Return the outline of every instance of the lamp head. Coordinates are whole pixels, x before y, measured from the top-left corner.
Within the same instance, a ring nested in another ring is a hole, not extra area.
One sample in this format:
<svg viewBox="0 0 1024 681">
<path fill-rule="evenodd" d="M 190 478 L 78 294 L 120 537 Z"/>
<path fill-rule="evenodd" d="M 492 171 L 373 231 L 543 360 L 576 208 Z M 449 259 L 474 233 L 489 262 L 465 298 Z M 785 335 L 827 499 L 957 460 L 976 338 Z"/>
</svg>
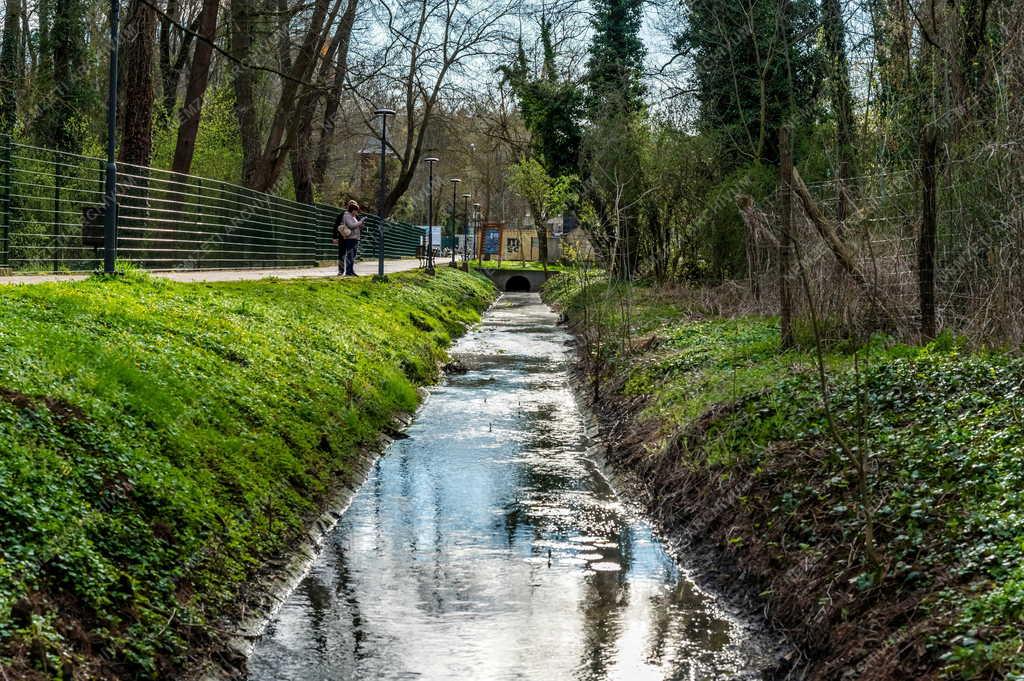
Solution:
<svg viewBox="0 0 1024 681">
<path fill-rule="evenodd" d="M 451 178 L 450 180 L 453 184 L 457 184 L 462 182 L 461 178 Z"/>
<path fill-rule="evenodd" d="M 424 159 L 424 163 L 425 162 L 432 165 L 432 164 L 439 162 L 439 158 L 433 157 L 428 157 Z"/>
<path fill-rule="evenodd" d="M 375 110 L 375 115 L 380 116 L 384 116 L 395 115 L 395 110 L 388 108 L 379 108 Z"/>
</svg>

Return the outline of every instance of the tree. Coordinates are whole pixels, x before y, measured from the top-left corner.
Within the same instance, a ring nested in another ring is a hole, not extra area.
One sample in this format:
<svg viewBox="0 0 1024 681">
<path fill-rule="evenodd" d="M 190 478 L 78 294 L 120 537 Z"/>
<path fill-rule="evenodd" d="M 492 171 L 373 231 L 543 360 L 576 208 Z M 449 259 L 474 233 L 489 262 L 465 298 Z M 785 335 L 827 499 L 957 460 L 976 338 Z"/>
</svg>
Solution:
<svg viewBox="0 0 1024 681">
<path fill-rule="evenodd" d="M 840 0 L 822 0 L 823 30 L 826 56 L 828 63 L 827 75 L 832 112 L 835 119 L 835 132 L 837 168 L 837 218 L 841 225 L 846 220 L 848 211 L 847 201 L 848 181 L 855 174 L 853 105 L 846 47 L 846 33 Z"/>
<path fill-rule="evenodd" d="M 351 38 L 359 0 L 348 0 L 348 5 L 339 25 L 333 43 L 336 47 L 333 80 L 327 93 L 316 156 L 312 170 L 312 182 L 322 189 L 330 162 L 330 150 L 335 137 L 345 82 L 348 76 L 348 68 Z"/>
<path fill-rule="evenodd" d="M 152 148 L 153 114 L 155 93 L 153 79 L 153 46 L 156 28 L 156 14 L 150 6 L 140 0 L 132 0 L 125 25 L 123 49 L 124 55 L 124 106 L 121 118 L 121 143 L 119 157 L 121 162 L 147 167 L 151 162 Z"/>
<path fill-rule="evenodd" d="M 595 5 L 594 34 L 590 44 L 587 77 L 587 111 L 590 125 L 584 138 L 581 168 L 588 199 L 595 211 L 599 223 L 593 226 L 590 236 L 608 263 L 612 274 L 621 278 L 632 278 L 637 272 L 640 260 L 640 232 L 645 209 L 641 200 L 648 190 L 642 162 L 642 152 L 646 114 L 644 99 L 643 62 L 646 52 L 641 39 L 642 3 L 637 0 L 598 0 Z"/>
<path fill-rule="evenodd" d="M 64 152 L 80 153 L 84 142 L 86 117 L 91 104 L 95 102 L 95 92 L 86 76 L 89 64 L 86 40 L 86 5 L 84 0 L 56 0 L 52 8 L 52 15 L 40 16 L 40 41 L 41 73 L 37 83 L 37 103 L 38 118 L 32 123 L 36 138 L 42 146 L 50 146 Z M 51 11 L 50 6 L 45 4 L 47 14 Z"/>
<path fill-rule="evenodd" d="M 347 0 L 347 6 L 331 40 L 319 69 L 319 82 L 326 83 L 333 76 L 333 83 L 329 89 L 319 89 L 310 91 L 295 113 L 298 134 L 295 146 L 291 149 L 291 167 L 296 200 L 305 203 L 314 203 L 314 184 L 322 184 L 323 172 L 316 174 L 313 159 L 314 142 L 313 137 L 313 120 L 321 100 L 326 99 L 327 105 L 320 133 L 318 159 L 322 154 L 326 159 L 327 149 L 333 136 L 334 123 L 347 70 L 349 46 L 359 0 Z"/>
<path fill-rule="evenodd" d="M 587 109 L 592 121 L 611 112 L 631 115 L 645 109 L 644 97 L 646 92 L 643 79 L 646 49 L 640 36 L 643 14 L 643 0 L 595 0 L 593 24 L 594 34 L 591 42 L 587 67 Z"/>
<path fill-rule="evenodd" d="M 0 47 L 0 135 L 10 135 L 15 128 L 17 117 L 17 94 L 21 86 L 20 68 L 22 60 L 21 49 L 21 29 L 22 17 L 21 0 L 8 0 L 3 24 L 2 43 Z"/>
<path fill-rule="evenodd" d="M 543 56 L 542 68 L 538 78 L 531 77 L 526 54 L 520 38 L 516 60 L 512 65 L 501 69 L 504 79 L 510 86 L 519 104 L 520 113 L 531 136 L 531 150 L 541 161 L 548 173 L 555 175 L 574 174 L 578 171 L 582 132 L 580 123 L 583 113 L 583 93 L 577 84 L 560 72 L 556 64 L 557 57 L 551 34 L 551 22 L 542 17 L 540 27 Z"/>
<path fill-rule="evenodd" d="M 323 88 L 312 80 L 323 60 L 334 53 L 328 44 L 342 0 L 316 0 L 310 5 L 298 4 L 292 9 L 285 3 L 279 3 L 277 32 L 272 43 L 279 46 L 279 61 L 282 68 L 279 94 L 274 97 L 265 131 L 259 116 L 260 107 L 257 102 L 257 77 L 254 68 L 238 68 L 234 75 L 236 109 L 242 141 L 243 159 L 243 183 L 259 191 L 270 191 L 280 178 L 288 158 L 304 131 L 305 113 L 319 101 Z M 232 4 L 231 48 L 234 55 L 246 62 L 253 61 L 257 47 L 256 37 L 267 38 L 260 34 L 259 12 L 254 0 L 234 0 Z M 298 47 L 293 55 L 291 46 L 291 24 L 296 15 L 303 18 Z M 300 172 L 309 175 L 309 161 L 303 157 Z"/>
<path fill-rule="evenodd" d="M 418 0 L 417 2 L 381 3 L 388 40 L 376 50 L 362 67 L 370 72 L 356 75 L 365 85 L 354 89 L 354 94 L 362 100 L 364 113 L 387 103 L 397 111 L 399 120 L 388 126 L 395 133 L 388 145 L 398 165 L 393 182 L 377 212 L 383 216 L 388 216 L 408 190 L 418 170 L 431 135 L 445 111 L 453 115 L 462 100 L 467 99 L 463 86 L 471 79 L 464 77 L 469 64 L 488 53 L 503 37 L 502 19 L 510 12 L 515 0 L 493 3 L 475 3 L 464 0 Z M 375 120 L 365 113 L 366 128 L 375 133 Z"/>
<path fill-rule="evenodd" d="M 180 18 L 181 5 L 180 0 L 168 0 L 165 12 L 160 17 L 159 46 L 159 60 L 161 79 L 162 101 L 162 116 L 165 121 L 169 121 L 173 115 L 177 104 L 177 96 L 182 76 L 190 54 L 190 48 L 193 41 L 193 33 L 198 27 L 199 15 L 197 14 L 189 26 L 189 31 L 181 31 L 172 23 Z"/>
<path fill-rule="evenodd" d="M 719 162 L 727 173 L 746 162 L 778 163 L 778 130 L 785 121 L 796 114 L 795 97 L 810 107 L 803 119 L 811 120 L 820 80 L 820 58 L 815 44 L 818 10 L 814 0 L 685 0 L 687 15 L 686 29 L 676 38 L 676 49 L 693 57 L 696 94 L 700 104 L 699 121 L 702 128 L 722 137 L 722 147 Z"/>
<path fill-rule="evenodd" d="M 186 174 L 190 172 L 201 116 L 202 106 L 209 80 L 209 76 L 213 53 L 213 40 L 215 39 L 219 7 L 219 0 L 203 0 L 198 22 L 200 39 L 196 44 L 191 65 L 184 107 L 181 113 L 177 139 L 172 166 L 173 172 Z"/>
<path fill-rule="evenodd" d="M 572 188 L 577 180 L 574 176 L 551 177 L 536 159 L 530 158 L 511 166 L 509 173 L 509 183 L 513 190 L 527 202 L 533 215 L 539 246 L 540 257 L 546 274 L 548 266 L 548 238 L 547 221 L 560 213 L 576 198 Z"/>
</svg>

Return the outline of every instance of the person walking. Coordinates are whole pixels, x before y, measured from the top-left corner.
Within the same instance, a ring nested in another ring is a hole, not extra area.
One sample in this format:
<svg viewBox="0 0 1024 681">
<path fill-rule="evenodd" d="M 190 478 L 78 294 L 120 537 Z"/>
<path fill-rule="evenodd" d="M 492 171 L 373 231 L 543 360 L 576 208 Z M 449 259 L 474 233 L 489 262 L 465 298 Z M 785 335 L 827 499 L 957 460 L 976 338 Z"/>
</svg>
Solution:
<svg viewBox="0 0 1024 681">
<path fill-rule="evenodd" d="M 339 276 L 356 276 L 354 266 L 362 229 L 365 219 L 359 219 L 360 207 L 356 201 L 350 200 L 346 206 L 345 211 L 339 215 L 335 222 L 335 229 L 338 239 L 339 250 L 338 255 Z"/>
</svg>

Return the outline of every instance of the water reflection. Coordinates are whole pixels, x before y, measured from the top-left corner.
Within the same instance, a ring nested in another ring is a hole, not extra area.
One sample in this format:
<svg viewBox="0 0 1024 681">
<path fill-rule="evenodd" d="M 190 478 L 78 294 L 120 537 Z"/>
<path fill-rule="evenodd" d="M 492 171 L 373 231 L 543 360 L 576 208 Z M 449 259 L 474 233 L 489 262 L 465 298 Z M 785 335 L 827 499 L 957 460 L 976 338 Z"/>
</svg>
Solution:
<svg viewBox="0 0 1024 681">
<path fill-rule="evenodd" d="M 755 678 L 759 651 L 747 632 L 684 576 L 642 519 L 617 498 L 596 466 L 582 455 L 588 445 L 570 387 L 565 333 L 555 327 L 555 318 L 534 294 L 505 295 L 478 329 L 459 342 L 455 352 L 471 370 L 435 390 L 405 438 L 393 444 L 352 503 L 307 579 L 292 595 L 257 646 L 250 663 L 252 681 L 380 679 L 575 679 L 579 681 Z"/>
</svg>

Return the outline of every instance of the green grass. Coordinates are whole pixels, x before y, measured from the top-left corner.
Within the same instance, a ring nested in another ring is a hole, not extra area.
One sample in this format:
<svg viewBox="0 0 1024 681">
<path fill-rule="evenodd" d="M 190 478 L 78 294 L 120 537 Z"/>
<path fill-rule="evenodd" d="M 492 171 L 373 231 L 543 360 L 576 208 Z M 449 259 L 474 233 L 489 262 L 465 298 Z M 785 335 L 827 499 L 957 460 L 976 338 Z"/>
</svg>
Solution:
<svg viewBox="0 0 1024 681">
<path fill-rule="evenodd" d="M 854 468 L 832 435 L 825 416 L 814 356 L 807 348 L 780 352 L 777 319 L 762 317 L 724 318 L 706 314 L 693 295 L 617 286 L 598 279 L 585 286 L 569 273 L 549 283 L 546 295 L 578 322 L 587 306 L 610 348 L 606 362 L 625 396 L 642 397 L 645 405 L 637 418 L 657 423 L 653 452 L 680 432 L 699 432 L 700 451 L 684 452 L 682 465 L 706 472 L 712 480 L 751 475 L 751 489 L 773 491 L 763 499 L 743 498 L 759 526 L 755 535 L 734 539 L 767 546 L 774 564 L 785 567 L 826 556 L 836 562 L 822 566 L 822 603 L 849 597 L 852 622 L 865 626 L 876 613 L 874 601 L 891 604 L 920 596 L 922 605 L 901 626 L 928 623 L 920 636 L 935 669 L 950 679 L 1024 678 L 1024 359 L 1010 354 L 970 352 L 946 336 L 927 347 L 909 347 L 879 337 L 856 349 L 857 371 L 852 346 L 835 345 L 825 348 L 832 408 L 841 437 L 866 453 L 869 471 L 868 494 L 881 561 L 871 566 L 863 549 L 864 518 Z M 629 328 L 633 345 L 620 342 L 624 328 Z M 633 302 L 627 318 L 622 301 Z"/>
<path fill-rule="evenodd" d="M 83 678 L 177 677 L 190 648 L 208 641 L 207 625 L 232 609 L 237 593 L 262 567 L 267 558 L 287 551 L 334 484 L 350 475 L 354 452 L 375 438 L 396 412 L 415 409 L 418 385 L 432 382 L 450 341 L 476 319 L 493 294 L 489 284 L 478 278 L 441 268 L 437 277 L 402 273 L 383 286 L 366 279 L 274 281 L 221 284 L 177 284 L 132 273 L 119 279 L 0 288 L 0 664 L 19 678 L 67 678 L 69 668 Z"/>
<path fill-rule="evenodd" d="M 492 270 L 518 270 L 543 271 L 543 264 L 538 261 L 522 261 L 513 259 L 500 261 L 496 260 L 484 261 L 470 260 L 471 269 Z M 564 267 L 562 265 L 554 263 L 548 263 L 548 271 L 555 272 L 563 271 Z"/>
</svg>

